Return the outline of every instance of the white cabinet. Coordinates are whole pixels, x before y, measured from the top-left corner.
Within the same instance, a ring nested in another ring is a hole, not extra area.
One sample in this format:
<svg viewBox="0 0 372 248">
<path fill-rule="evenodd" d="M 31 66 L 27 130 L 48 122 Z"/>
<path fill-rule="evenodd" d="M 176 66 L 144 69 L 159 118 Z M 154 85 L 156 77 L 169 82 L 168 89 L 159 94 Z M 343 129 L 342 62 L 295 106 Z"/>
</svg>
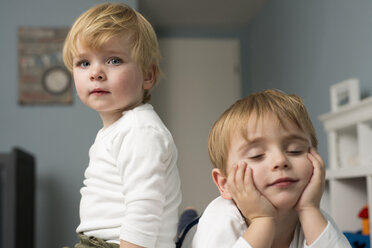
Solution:
<svg viewBox="0 0 372 248">
<path fill-rule="evenodd" d="M 372 208 L 372 98 L 367 98 L 354 105 L 347 106 L 335 112 L 324 114 L 319 117 L 323 124 L 328 137 L 329 166 L 326 173 L 326 189 L 325 194 L 322 200 L 322 206 L 335 220 L 342 231 L 356 231 L 361 229 L 361 221 L 358 217 L 359 212 L 366 203 Z M 370 221 L 370 230 L 372 230 L 371 225 Z"/>
</svg>

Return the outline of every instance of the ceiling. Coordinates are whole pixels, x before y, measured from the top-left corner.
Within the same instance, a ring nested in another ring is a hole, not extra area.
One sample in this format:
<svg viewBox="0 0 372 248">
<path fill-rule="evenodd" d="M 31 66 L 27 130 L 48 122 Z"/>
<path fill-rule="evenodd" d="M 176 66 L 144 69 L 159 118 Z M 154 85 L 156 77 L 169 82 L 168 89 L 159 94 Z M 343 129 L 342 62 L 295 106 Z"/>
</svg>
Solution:
<svg viewBox="0 0 372 248">
<path fill-rule="evenodd" d="M 245 27 L 260 11 L 266 2 L 266 0 L 214 0 L 212 1 L 202 0 L 138 0 L 139 10 L 152 24 L 155 28 L 238 28 Z"/>
</svg>

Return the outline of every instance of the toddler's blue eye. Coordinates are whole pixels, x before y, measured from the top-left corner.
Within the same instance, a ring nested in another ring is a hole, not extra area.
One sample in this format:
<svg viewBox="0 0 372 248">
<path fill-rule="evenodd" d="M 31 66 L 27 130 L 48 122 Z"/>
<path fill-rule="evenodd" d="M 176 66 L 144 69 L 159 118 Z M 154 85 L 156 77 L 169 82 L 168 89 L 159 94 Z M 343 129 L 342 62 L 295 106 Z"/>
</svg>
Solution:
<svg viewBox="0 0 372 248">
<path fill-rule="evenodd" d="M 110 64 L 117 65 L 121 63 L 123 61 L 119 58 L 112 58 L 107 62 Z"/>
<path fill-rule="evenodd" d="M 77 66 L 82 67 L 87 67 L 91 64 L 87 61 L 79 61 L 77 64 Z"/>
</svg>

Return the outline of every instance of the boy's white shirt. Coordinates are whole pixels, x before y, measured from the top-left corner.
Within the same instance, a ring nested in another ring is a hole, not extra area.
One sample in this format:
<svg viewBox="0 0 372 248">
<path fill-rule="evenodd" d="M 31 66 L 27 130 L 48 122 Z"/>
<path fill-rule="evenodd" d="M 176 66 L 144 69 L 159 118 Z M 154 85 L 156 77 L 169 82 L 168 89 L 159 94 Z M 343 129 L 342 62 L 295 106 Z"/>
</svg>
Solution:
<svg viewBox="0 0 372 248">
<path fill-rule="evenodd" d="M 89 152 L 90 161 L 85 173 L 84 186 L 81 190 L 80 216 L 81 222 L 76 232 L 82 232 L 86 235 L 93 236 L 118 244 L 122 239 L 134 244 L 145 247 L 174 247 L 174 238 L 177 230 L 178 212 L 178 207 L 181 201 L 180 181 L 176 165 L 177 157 L 177 151 L 171 135 L 150 104 L 144 104 L 132 110 L 124 112 L 120 119 L 105 129 L 99 130 L 96 139 Z"/>
<path fill-rule="evenodd" d="M 192 248 L 253 248 L 242 236 L 247 229 L 247 224 L 236 206 L 232 200 L 226 200 L 220 196 L 215 199 L 207 206 L 200 219 L 192 244 Z M 342 233 L 337 227 L 332 219 L 323 212 L 322 212 L 328 221 L 328 225 L 317 239 L 309 246 L 306 245 L 306 241 L 300 223 L 298 223 L 295 230 L 294 237 L 289 247 L 290 248 L 322 248 L 326 247 L 339 248 L 351 248 L 350 244 Z"/>
</svg>

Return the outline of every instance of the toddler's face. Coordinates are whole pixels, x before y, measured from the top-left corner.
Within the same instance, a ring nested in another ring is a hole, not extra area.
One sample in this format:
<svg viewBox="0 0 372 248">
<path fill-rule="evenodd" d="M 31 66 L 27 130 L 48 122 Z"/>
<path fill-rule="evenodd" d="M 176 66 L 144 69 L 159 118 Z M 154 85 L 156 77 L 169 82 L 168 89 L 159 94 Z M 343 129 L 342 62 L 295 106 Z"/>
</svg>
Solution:
<svg viewBox="0 0 372 248">
<path fill-rule="evenodd" d="M 276 116 L 272 114 L 266 114 L 261 119 L 251 118 L 247 124 L 247 137 L 245 138 L 238 132 L 232 135 L 229 153 L 227 172 L 231 169 L 232 165 L 242 160 L 247 161 L 248 167 L 252 168 L 253 174 L 253 179 L 256 187 L 277 209 L 288 209 L 294 207 L 310 179 L 312 174 L 313 168 L 312 164 L 307 156 L 310 146 L 310 137 L 288 120 L 282 126 Z"/>
<path fill-rule="evenodd" d="M 98 51 L 87 48 L 81 45 L 78 40 L 77 47 L 78 55 L 73 58 L 73 73 L 77 92 L 83 103 L 97 111 L 102 115 L 116 114 L 134 107 L 142 103 L 144 90 L 150 89 L 153 82 L 144 78 L 141 68 L 137 64 L 131 56 L 131 41 L 127 35 L 122 35 L 111 39 L 102 46 Z"/>
</svg>

